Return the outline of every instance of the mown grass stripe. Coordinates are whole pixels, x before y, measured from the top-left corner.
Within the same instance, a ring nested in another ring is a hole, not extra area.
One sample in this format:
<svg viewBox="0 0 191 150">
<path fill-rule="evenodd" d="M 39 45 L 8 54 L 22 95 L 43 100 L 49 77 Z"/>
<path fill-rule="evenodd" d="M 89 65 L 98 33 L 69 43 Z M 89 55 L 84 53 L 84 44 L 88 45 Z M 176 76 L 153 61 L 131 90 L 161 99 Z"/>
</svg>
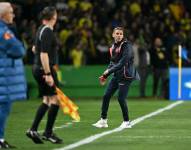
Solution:
<svg viewBox="0 0 191 150">
<path fill-rule="evenodd" d="M 107 135 L 117 132 L 124 130 L 125 129 L 122 129 L 118 127 L 119 128 L 116 128 L 112 130 L 107 131 L 97 134 L 90 136 L 75 143 L 69 145 L 62 148 L 56 149 L 54 150 L 68 150 L 73 149 L 80 146 L 91 143 L 92 142 L 106 135 Z M 177 106 L 178 105 L 183 103 L 183 101 L 178 101 L 174 103 L 167 106 L 163 108 L 161 108 L 155 111 L 143 116 L 136 119 L 132 121 L 132 126 L 133 126 L 145 120 L 146 119 L 150 118 L 159 114 L 163 112 L 171 109 Z"/>
</svg>

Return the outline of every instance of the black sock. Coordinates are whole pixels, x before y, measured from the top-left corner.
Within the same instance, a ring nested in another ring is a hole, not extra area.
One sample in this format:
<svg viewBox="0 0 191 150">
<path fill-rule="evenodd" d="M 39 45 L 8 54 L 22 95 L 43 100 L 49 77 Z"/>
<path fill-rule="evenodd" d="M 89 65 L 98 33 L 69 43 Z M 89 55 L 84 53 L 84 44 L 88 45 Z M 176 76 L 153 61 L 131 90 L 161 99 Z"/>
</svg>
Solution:
<svg viewBox="0 0 191 150">
<path fill-rule="evenodd" d="M 56 119 L 57 114 L 59 109 L 59 106 L 54 104 L 53 103 L 50 107 L 48 114 L 48 118 L 46 126 L 45 133 L 46 134 L 48 135 L 52 133 L 53 126 Z"/>
<path fill-rule="evenodd" d="M 45 114 L 49 107 L 47 104 L 43 103 L 39 106 L 39 107 L 36 113 L 36 115 L 32 125 L 31 130 L 36 131 L 37 131 L 37 129 L 39 125 L 40 122 Z"/>
</svg>

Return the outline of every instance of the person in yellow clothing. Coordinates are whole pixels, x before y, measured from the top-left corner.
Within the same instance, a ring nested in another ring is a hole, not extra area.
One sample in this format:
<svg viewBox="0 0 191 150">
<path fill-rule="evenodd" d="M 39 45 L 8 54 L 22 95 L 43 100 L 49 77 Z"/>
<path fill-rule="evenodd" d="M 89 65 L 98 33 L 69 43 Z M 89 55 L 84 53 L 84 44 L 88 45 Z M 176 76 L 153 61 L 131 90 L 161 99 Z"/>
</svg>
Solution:
<svg viewBox="0 0 191 150">
<path fill-rule="evenodd" d="M 141 12 L 141 10 L 140 1 L 137 0 L 135 1 L 134 2 L 130 4 L 130 11 L 133 16 L 137 15 L 135 14 L 140 14 Z"/>
<path fill-rule="evenodd" d="M 79 2 L 77 1 L 79 0 L 69 0 L 68 3 L 69 8 L 74 10 L 74 8 L 75 10 Z"/>
<path fill-rule="evenodd" d="M 185 17 L 182 17 L 180 21 L 181 25 L 181 29 L 185 31 L 190 31 L 191 29 L 191 20 L 190 15 L 187 11 L 184 16 Z"/>
<path fill-rule="evenodd" d="M 75 48 L 71 51 L 70 56 L 72 59 L 73 64 L 75 68 L 77 68 L 81 67 L 83 60 L 83 56 L 84 54 L 82 48 L 81 43 L 79 43 L 76 48 Z"/>
<path fill-rule="evenodd" d="M 93 7 L 89 0 L 84 0 L 81 2 L 80 2 L 79 6 L 80 4 L 80 9 L 83 11 L 87 11 L 92 9 Z"/>
<path fill-rule="evenodd" d="M 169 4 L 169 8 L 172 14 L 176 20 L 177 21 L 179 22 L 181 19 L 184 13 L 184 9 L 181 1 L 177 0 L 173 2 L 174 3 Z"/>
</svg>

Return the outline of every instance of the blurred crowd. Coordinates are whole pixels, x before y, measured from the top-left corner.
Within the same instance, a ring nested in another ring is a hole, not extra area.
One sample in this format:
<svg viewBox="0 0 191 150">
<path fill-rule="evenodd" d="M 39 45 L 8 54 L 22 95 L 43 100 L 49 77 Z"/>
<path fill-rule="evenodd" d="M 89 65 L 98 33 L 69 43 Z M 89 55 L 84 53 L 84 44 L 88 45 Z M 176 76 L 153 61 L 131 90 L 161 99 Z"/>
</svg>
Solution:
<svg viewBox="0 0 191 150">
<path fill-rule="evenodd" d="M 25 1 L 19 0 L 20 2 L 15 4 L 16 22 L 17 28 L 20 38 L 23 42 L 27 52 L 25 59 L 26 64 L 33 64 L 33 54 L 31 50 L 34 40 L 36 31 L 39 24 L 39 12 L 46 6 L 51 5 L 56 7 L 58 12 L 58 21 L 55 29 L 58 45 L 55 49 L 57 49 L 59 54 L 58 64 L 72 64 L 77 68 L 83 65 L 98 64 L 105 64 L 109 62 L 109 56 L 108 49 L 112 42 L 112 36 L 111 36 L 113 28 L 117 26 L 122 26 L 127 29 L 126 34 L 127 38 L 133 43 L 133 48 L 135 56 L 134 62 L 139 71 L 141 77 L 140 88 L 140 96 L 145 97 L 145 87 L 147 78 L 149 73 L 153 72 L 153 96 L 157 96 L 157 91 L 159 82 L 161 79 L 162 85 L 160 92 L 161 97 L 168 97 L 168 68 L 171 66 L 178 66 L 178 45 L 181 45 L 184 51 L 182 60 L 184 66 L 191 66 L 191 0 L 95 0 L 42 0 L 31 0 Z"/>
<path fill-rule="evenodd" d="M 27 50 L 27 55 L 25 59 L 25 63 L 30 64 L 34 61 L 33 60 L 31 49 L 37 28 L 39 23 L 38 16 L 40 11 L 47 5 L 54 5 L 58 11 L 58 22 L 55 30 L 57 35 L 59 56 L 58 62 L 62 64 L 73 64 L 77 67 L 88 64 L 103 64 L 107 63 L 109 59 L 108 49 L 112 41 L 111 33 L 113 28 L 116 26 L 124 26 L 127 30 L 127 37 L 134 44 L 135 60 L 135 64 L 138 66 L 145 64 L 152 65 L 152 60 L 150 56 L 152 52 L 152 47 L 154 47 L 154 42 L 156 38 L 160 38 L 163 46 L 166 50 L 167 57 L 165 57 L 168 61 L 168 65 L 177 65 L 178 57 L 178 44 L 182 44 L 188 53 L 188 59 L 183 63 L 186 65 L 190 65 L 189 57 L 191 49 L 191 33 L 190 2 L 179 0 L 119 0 L 121 1 L 113 0 L 95 0 L 97 1 L 89 0 L 53 0 L 55 1 L 47 0 L 30 0 L 15 6 L 16 18 L 16 22 L 19 32 Z M 142 61 L 146 61 L 146 63 L 142 63 Z"/>
</svg>

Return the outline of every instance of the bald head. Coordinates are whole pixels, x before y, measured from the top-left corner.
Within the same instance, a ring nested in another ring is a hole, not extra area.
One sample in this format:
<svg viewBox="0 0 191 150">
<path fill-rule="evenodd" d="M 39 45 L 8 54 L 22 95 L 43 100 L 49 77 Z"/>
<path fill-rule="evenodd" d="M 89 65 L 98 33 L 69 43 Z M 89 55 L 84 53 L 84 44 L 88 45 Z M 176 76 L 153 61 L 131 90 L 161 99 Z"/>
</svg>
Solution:
<svg viewBox="0 0 191 150">
<path fill-rule="evenodd" d="M 6 2 L 0 2 L 0 19 L 4 21 L 9 24 L 11 24 L 13 21 L 14 16 L 13 11 L 13 9 L 10 3 Z"/>
<path fill-rule="evenodd" d="M 7 2 L 0 2 L 0 18 L 5 12 L 6 14 L 7 9 L 10 9 L 11 8 L 11 4 Z"/>
</svg>

